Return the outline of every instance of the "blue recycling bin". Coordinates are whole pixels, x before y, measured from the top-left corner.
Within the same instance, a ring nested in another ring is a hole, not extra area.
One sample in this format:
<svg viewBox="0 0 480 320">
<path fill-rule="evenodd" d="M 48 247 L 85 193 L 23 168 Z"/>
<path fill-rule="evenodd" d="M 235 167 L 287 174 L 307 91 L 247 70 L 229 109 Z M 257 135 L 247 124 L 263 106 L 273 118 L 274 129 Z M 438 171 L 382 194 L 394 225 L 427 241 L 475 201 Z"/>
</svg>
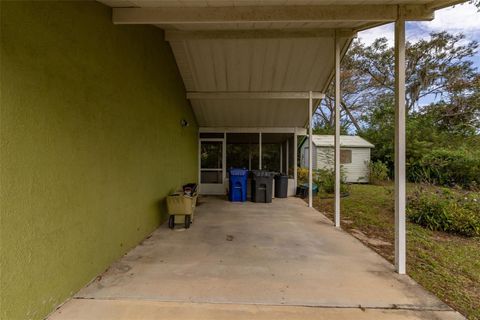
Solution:
<svg viewBox="0 0 480 320">
<path fill-rule="evenodd" d="M 230 168 L 229 171 L 229 200 L 233 202 L 245 202 L 247 199 L 247 184 L 248 170 L 240 168 Z"/>
</svg>

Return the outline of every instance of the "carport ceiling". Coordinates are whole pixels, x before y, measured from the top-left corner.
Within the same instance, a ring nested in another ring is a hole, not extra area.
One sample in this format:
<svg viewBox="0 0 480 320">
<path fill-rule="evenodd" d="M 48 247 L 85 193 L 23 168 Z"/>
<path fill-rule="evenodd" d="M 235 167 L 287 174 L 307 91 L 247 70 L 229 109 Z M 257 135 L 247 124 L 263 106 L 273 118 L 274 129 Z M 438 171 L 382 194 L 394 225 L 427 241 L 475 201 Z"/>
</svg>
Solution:
<svg viewBox="0 0 480 320">
<path fill-rule="evenodd" d="M 408 20 L 432 20 L 434 10 L 463 1 L 445 0 L 278 0 L 99 0 L 113 8 L 113 24 L 148 24 L 157 26 L 165 30 L 165 37 L 170 43 L 187 91 L 195 93 L 209 93 L 204 96 L 200 94 L 191 95 L 191 103 L 199 125 L 203 127 L 304 127 L 308 119 L 307 101 L 298 99 L 268 99 L 268 93 L 313 91 L 325 92 L 333 75 L 334 67 L 334 49 L 335 35 L 339 40 L 343 55 L 357 31 L 394 21 L 401 14 Z M 240 98 L 236 95 L 229 98 L 228 93 L 242 93 L 246 95 L 253 92 L 266 94 L 264 98 Z M 214 98 L 216 92 L 222 97 Z"/>
</svg>

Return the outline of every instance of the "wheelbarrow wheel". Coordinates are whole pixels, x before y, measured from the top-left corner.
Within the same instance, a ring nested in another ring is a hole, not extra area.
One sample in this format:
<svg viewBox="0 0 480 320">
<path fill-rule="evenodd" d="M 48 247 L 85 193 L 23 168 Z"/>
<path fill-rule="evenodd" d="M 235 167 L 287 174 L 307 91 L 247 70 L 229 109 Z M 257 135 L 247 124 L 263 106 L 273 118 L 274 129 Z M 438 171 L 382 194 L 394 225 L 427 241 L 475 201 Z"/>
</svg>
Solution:
<svg viewBox="0 0 480 320">
<path fill-rule="evenodd" d="M 175 217 L 174 215 L 170 215 L 169 217 L 168 226 L 170 229 L 174 229 L 175 225 Z"/>
<path fill-rule="evenodd" d="M 191 217 L 190 215 L 186 215 L 185 218 L 185 228 L 188 229 L 190 227 L 191 223 Z"/>
</svg>

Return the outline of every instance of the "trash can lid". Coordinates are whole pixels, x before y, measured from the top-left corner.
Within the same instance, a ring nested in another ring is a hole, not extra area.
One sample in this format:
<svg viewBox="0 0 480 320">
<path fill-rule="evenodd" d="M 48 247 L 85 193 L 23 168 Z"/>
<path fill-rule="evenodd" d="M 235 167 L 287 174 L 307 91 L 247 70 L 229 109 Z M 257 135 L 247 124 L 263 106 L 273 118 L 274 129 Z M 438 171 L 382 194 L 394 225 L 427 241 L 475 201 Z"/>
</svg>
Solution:
<svg viewBox="0 0 480 320">
<path fill-rule="evenodd" d="M 229 174 L 233 176 L 242 176 L 247 175 L 248 171 L 247 169 L 243 168 L 230 168 L 229 170 Z"/>
<path fill-rule="evenodd" d="M 263 170 L 252 170 L 252 174 L 257 177 L 273 177 L 274 175 L 274 173 L 269 171 Z"/>
</svg>

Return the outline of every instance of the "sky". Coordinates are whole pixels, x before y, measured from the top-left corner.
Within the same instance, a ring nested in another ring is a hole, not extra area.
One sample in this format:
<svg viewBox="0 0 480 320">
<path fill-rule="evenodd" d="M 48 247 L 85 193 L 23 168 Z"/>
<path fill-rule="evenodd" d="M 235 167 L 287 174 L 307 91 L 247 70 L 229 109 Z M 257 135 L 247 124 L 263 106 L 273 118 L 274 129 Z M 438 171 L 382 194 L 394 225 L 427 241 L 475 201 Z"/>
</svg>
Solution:
<svg viewBox="0 0 480 320">
<path fill-rule="evenodd" d="M 436 11 L 434 20 L 422 22 L 407 22 L 406 27 L 406 39 L 410 42 L 415 42 L 421 39 L 429 38 L 429 33 L 434 32 L 447 31 L 451 33 L 463 33 L 466 37 L 467 41 L 475 40 L 480 42 L 480 13 L 475 5 L 467 3 L 450 7 Z M 386 37 L 392 46 L 394 41 L 394 27 L 392 23 L 358 33 L 358 38 L 366 44 L 370 44 L 377 38 Z M 473 60 L 477 68 L 480 69 L 480 54 L 477 53 Z"/>
<path fill-rule="evenodd" d="M 406 22 L 406 40 L 410 42 L 415 42 L 421 39 L 428 39 L 431 32 L 438 32 L 445 31 L 456 34 L 461 32 L 466 36 L 465 41 L 476 41 L 480 43 L 480 13 L 478 8 L 474 5 L 470 3 L 457 5 L 436 11 L 434 20 L 421 22 Z M 386 37 L 389 42 L 390 46 L 394 46 L 394 25 L 391 23 L 375 28 L 363 31 L 358 33 L 359 40 L 369 46 L 376 38 Z M 432 95 L 423 99 L 418 103 L 421 105 L 427 105 L 440 98 Z M 477 69 L 480 70 L 480 52 L 477 52 L 472 59 Z"/>
</svg>

